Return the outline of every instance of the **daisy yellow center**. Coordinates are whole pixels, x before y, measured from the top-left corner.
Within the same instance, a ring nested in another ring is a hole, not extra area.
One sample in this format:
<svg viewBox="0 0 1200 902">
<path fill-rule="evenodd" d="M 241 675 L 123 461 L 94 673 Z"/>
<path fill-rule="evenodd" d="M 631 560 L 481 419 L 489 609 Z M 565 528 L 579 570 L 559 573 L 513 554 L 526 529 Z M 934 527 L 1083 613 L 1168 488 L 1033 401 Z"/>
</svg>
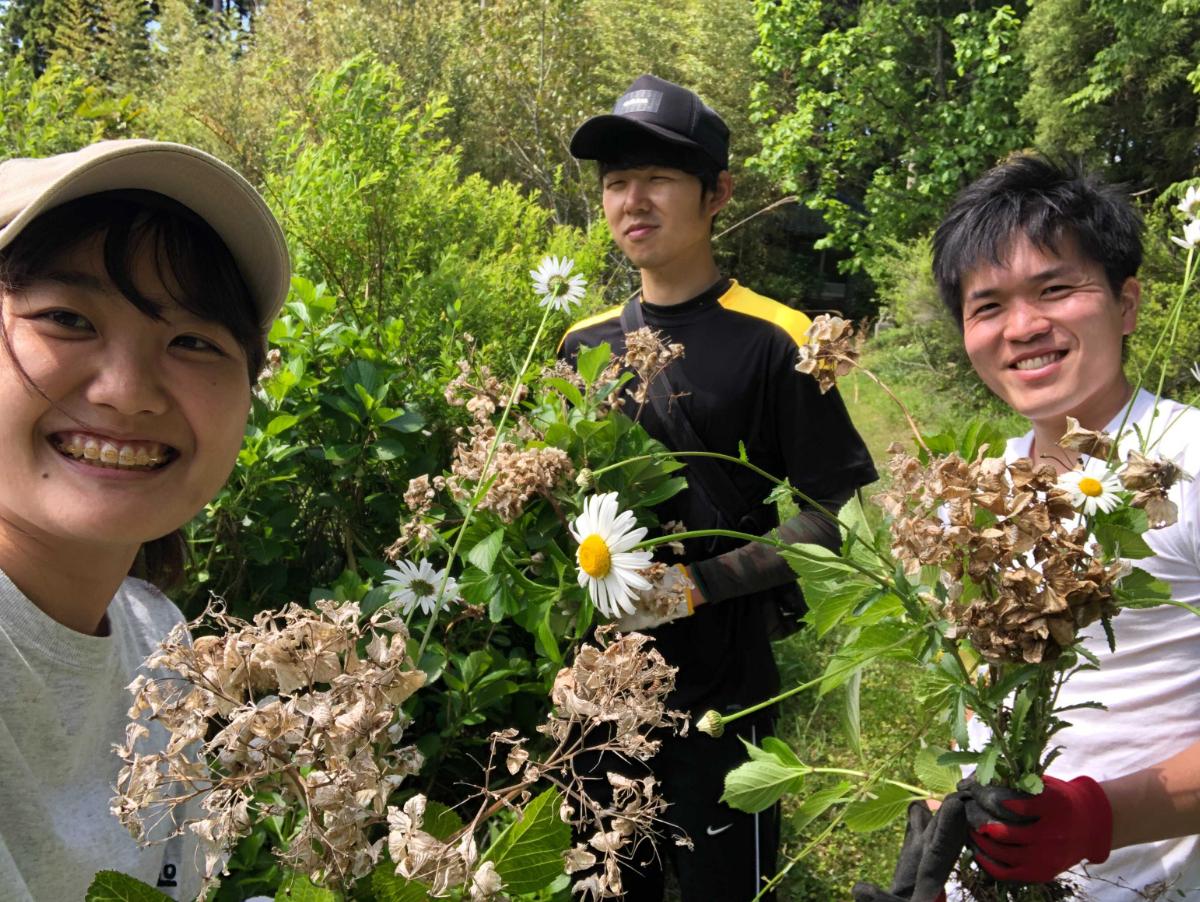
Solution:
<svg viewBox="0 0 1200 902">
<path fill-rule="evenodd" d="M 611 555 L 608 545 L 602 537 L 596 534 L 591 534 L 584 539 L 580 546 L 578 553 L 579 566 L 587 575 L 596 579 L 602 579 L 607 576 L 611 568 Z"/>
<path fill-rule="evenodd" d="M 1103 493 L 1103 486 L 1100 481 L 1092 477 L 1082 477 L 1078 483 L 1078 488 L 1081 493 L 1090 497 L 1100 497 Z"/>
</svg>

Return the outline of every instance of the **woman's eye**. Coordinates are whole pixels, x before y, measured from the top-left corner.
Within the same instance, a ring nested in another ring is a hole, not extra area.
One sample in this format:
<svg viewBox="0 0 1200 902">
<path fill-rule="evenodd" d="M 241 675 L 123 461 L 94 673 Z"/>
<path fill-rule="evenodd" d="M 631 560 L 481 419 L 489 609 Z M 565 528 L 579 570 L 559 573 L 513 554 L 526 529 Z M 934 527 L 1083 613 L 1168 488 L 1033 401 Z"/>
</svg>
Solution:
<svg viewBox="0 0 1200 902">
<path fill-rule="evenodd" d="M 94 331 L 94 327 L 86 317 L 74 311 L 58 309 L 46 311 L 38 315 L 40 319 L 46 320 L 66 329 L 74 331 Z"/>
</svg>

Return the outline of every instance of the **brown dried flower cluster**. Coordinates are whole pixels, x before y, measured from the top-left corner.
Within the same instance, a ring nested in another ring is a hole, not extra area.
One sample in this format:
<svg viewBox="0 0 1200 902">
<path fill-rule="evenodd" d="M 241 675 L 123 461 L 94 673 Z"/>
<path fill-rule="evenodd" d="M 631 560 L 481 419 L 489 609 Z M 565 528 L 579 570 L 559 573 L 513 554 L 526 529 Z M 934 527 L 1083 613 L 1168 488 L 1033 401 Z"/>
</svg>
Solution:
<svg viewBox="0 0 1200 902">
<path fill-rule="evenodd" d="M 587 786 L 596 776 L 577 773 L 573 757 L 582 749 L 645 762 L 659 750 L 660 740 L 649 738 L 650 731 L 666 729 L 685 735 L 689 721 L 684 713 L 666 708 L 666 696 L 673 690 L 676 669 L 668 665 L 657 650 L 645 647 L 652 639 L 640 633 L 618 635 L 611 624 L 596 631 L 599 647 L 584 644 L 572 665 L 558 672 L 551 695 L 556 708 L 539 730 L 556 740 L 559 748 L 540 763 L 528 762 L 517 752 L 508 754 L 509 769 L 524 767 L 526 781 L 543 775 L 553 779 L 567 794 L 560 816 L 588 839 L 565 855 L 568 873 L 591 872 L 577 879 L 572 889 L 586 898 L 612 898 L 622 894 L 619 861 L 630 858 L 642 840 L 656 835 L 666 807 L 653 777 L 630 778 L 611 772 L 605 774 L 610 801 L 602 805 L 593 800 Z"/>
<path fill-rule="evenodd" d="M 925 564 L 940 567 L 949 586 L 950 601 L 942 612 L 952 623 L 955 634 L 965 634 L 987 662 L 1038 662 L 1052 659 L 1074 642 L 1077 630 L 1118 612 L 1113 600 L 1113 585 L 1126 571 L 1120 562 L 1107 565 L 1090 549 L 1087 532 L 1049 465 L 1035 467 L 1027 457 L 1007 464 L 1000 458 L 981 457 L 970 463 L 956 454 L 933 458 L 927 466 L 895 445 L 890 450 L 891 488 L 876 498 L 892 519 L 893 552 L 911 574 Z"/>
<path fill-rule="evenodd" d="M 1185 475 L 1182 470 L 1175 462 L 1159 457 L 1150 457 L 1135 451 L 1130 451 L 1127 461 L 1117 474 L 1124 488 L 1135 493 L 1130 502 L 1133 507 L 1144 509 L 1150 528 L 1159 528 L 1173 524 L 1178 521 L 1178 509 L 1176 504 L 1168 498 L 1169 489 Z"/>
<path fill-rule="evenodd" d="M 388 846 L 390 859 L 396 863 L 396 872 L 406 878 L 426 884 L 430 897 L 438 898 L 449 895 L 452 889 L 465 886 L 467 890 L 466 898 L 474 902 L 493 900 L 502 889 L 502 881 L 492 861 L 478 863 L 478 852 L 472 831 L 468 828 L 453 842 L 444 842 L 422 829 L 428 801 L 424 795 L 415 795 L 401 807 L 388 807 Z"/>
<path fill-rule="evenodd" d="M 494 376 L 486 365 L 478 366 L 475 373 L 469 361 L 459 360 L 457 364 L 459 372 L 446 386 L 443 396 L 449 405 L 464 407 L 477 423 L 488 423 L 493 414 L 507 402 L 511 390 L 501 380 Z M 527 387 L 523 385 L 517 388 L 517 395 L 514 403 L 523 399 L 527 393 Z"/>
<path fill-rule="evenodd" d="M 478 507 L 494 512 L 503 522 L 512 522 L 520 516 L 530 499 L 536 495 L 549 495 L 560 482 L 575 477 L 574 466 L 567 452 L 552 446 L 522 447 L 518 442 L 502 440 L 496 447 L 488 466 L 488 456 L 496 435 L 495 428 L 489 424 L 470 427 L 470 439 L 456 445 L 451 466 L 452 475 L 445 480 L 453 496 L 460 499 L 469 498 L 483 480 L 486 466 L 488 479 L 495 477 Z M 520 420 L 514 436 L 523 442 L 536 438 L 528 424 Z"/>
<path fill-rule="evenodd" d="M 649 388 L 670 364 L 684 356 L 684 345 L 677 343 L 665 343 L 662 334 L 646 326 L 624 335 L 626 350 L 622 358 L 625 365 L 637 375 L 637 384 L 631 395 L 636 404 L 643 405 L 646 401 Z"/>
<path fill-rule="evenodd" d="M 320 602 L 315 612 L 293 605 L 280 612 L 262 612 L 249 624 L 212 607 L 190 626 L 211 625 L 220 631 L 189 642 L 185 626 L 176 627 L 146 664 L 149 669 L 176 675 L 170 679 L 139 678 L 129 687 L 134 695 L 126 741 L 118 751 L 124 761 L 111 810 L 137 839 L 156 821 L 197 800 L 204 815 L 181 820 L 177 832 L 187 829 L 198 835 L 206 856 L 205 879 L 220 873 L 235 842 L 250 831 L 255 816 L 289 812 L 301 814 L 299 832 L 280 856 L 286 866 L 322 883 L 342 886 L 368 873 L 381 855 L 383 840 L 370 838 L 386 817 L 388 798 L 405 777 L 418 771 L 423 759 L 413 746 L 401 747 L 405 719 L 399 707 L 426 679 L 407 657 L 405 625 L 383 610 L 360 626 L 358 605 Z M 141 754 L 137 745 L 147 735 L 146 716 L 166 728 L 171 738 L 163 753 Z M 271 793 L 279 803 L 263 804 L 261 793 Z"/>
<path fill-rule="evenodd" d="M 860 356 L 865 337 L 850 321 L 834 316 L 824 314 L 815 318 L 806 333 L 807 342 L 800 346 L 795 370 L 816 377 L 822 394 L 834 387 L 838 378 L 847 374 L 854 368 Z"/>
</svg>

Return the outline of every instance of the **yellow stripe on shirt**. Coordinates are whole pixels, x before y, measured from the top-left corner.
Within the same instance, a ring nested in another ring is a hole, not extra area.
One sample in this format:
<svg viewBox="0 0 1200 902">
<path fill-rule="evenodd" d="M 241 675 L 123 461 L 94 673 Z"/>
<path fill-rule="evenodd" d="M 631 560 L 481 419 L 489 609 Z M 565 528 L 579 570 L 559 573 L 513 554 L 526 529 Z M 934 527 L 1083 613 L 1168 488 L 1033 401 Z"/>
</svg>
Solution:
<svg viewBox="0 0 1200 902">
<path fill-rule="evenodd" d="M 760 295 L 732 280 L 730 288 L 717 301 L 726 309 L 770 322 L 780 327 L 799 345 L 807 343 L 807 331 L 811 324 L 810 318 L 802 312 Z"/>
</svg>

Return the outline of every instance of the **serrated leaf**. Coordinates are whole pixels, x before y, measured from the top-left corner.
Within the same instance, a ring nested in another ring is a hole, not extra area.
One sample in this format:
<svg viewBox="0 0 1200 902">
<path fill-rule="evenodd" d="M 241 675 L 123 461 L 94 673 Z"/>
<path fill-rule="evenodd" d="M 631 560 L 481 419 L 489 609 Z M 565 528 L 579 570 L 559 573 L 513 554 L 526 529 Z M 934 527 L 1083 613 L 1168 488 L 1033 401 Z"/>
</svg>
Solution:
<svg viewBox="0 0 1200 902">
<path fill-rule="evenodd" d="M 86 902 L 171 902 L 170 898 L 156 889 L 126 874 L 116 871 L 106 870 L 97 873 L 86 893 Z"/>
<path fill-rule="evenodd" d="M 778 737 L 768 736 L 761 741 L 761 750 L 779 759 L 780 763 L 800 769 L 808 770 L 790 746 Z"/>
<path fill-rule="evenodd" d="M 909 804 L 915 798 L 908 791 L 890 784 L 882 784 L 872 794 L 872 798 L 853 802 L 847 806 L 844 822 L 849 829 L 855 832 L 869 832 L 883 827 L 904 814 Z"/>
<path fill-rule="evenodd" d="M 981 754 L 974 774 L 975 778 L 980 784 L 987 785 L 994 777 L 999 755 L 999 747 L 994 744 L 989 744 Z"/>
<path fill-rule="evenodd" d="M 395 864 L 385 858 L 370 874 L 370 890 L 374 902 L 425 902 L 429 897 L 429 888 L 424 884 L 406 879 L 395 872 Z"/>
<path fill-rule="evenodd" d="M 726 775 L 724 792 L 720 800 L 739 810 L 751 813 L 760 812 L 772 806 L 785 794 L 797 791 L 802 784 L 807 770 L 786 765 L 774 756 L 744 763 Z"/>
<path fill-rule="evenodd" d="M 491 574 L 497 557 L 503 545 L 504 529 L 497 529 L 475 545 L 466 555 L 468 561 L 484 573 Z"/>
<path fill-rule="evenodd" d="M 805 798 L 791 819 L 792 829 L 798 832 L 834 805 L 847 800 L 851 789 L 850 781 L 842 781 L 835 786 L 815 792 Z"/>
<path fill-rule="evenodd" d="M 943 750 L 925 746 L 918 753 L 914 762 L 914 770 L 920 784 L 934 793 L 944 795 L 955 791 L 962 774 L 957 766 L 939 764 L 939 756 L 947 753 Z"/>
<path fill-rule="evenodd" d="M 534 798 L 525 808 L 519 820 L 512 824 L 487 850 L 483 859 L 492 861 L 504 882 L 505 892 L 511 895 L 536 892 L 552 883 L 564 870 L 563 855 L 571 846 L 571 829 L 560 817 L 561 796 L 557 789 L 551 788 Z"/>
<path fill-rule="evenodd" d="M 290 871 L 281 882 L 275 896 L 275 902 L 341 902 L 344 898 L 341 894 L 331 890 L 319 887 L 312 883 L 307 876 Z"/>
</svg>

